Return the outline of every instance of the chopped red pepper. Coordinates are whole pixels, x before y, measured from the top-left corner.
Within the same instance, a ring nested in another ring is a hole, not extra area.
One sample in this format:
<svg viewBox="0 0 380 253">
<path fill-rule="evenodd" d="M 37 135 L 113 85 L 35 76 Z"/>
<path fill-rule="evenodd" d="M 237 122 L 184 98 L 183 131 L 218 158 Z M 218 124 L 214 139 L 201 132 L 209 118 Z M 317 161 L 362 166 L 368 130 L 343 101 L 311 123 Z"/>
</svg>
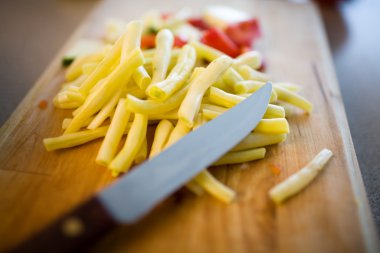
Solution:
<svg viewBox="0 0 380 253">
<path fill-rule="evenodd" d="M 261 36 L 261 33 L 258 20 L 256 19 L 251 19 L 246 21 L 245 21 L 234 24 L 228 26 L 225 31 L 228 36 L 240 47 L 244 47 L 243 46 L 252 48 L 254 41 Z"/>
<path fill-rule="evenodd" d="M 155 41 L 156 35 L 154 34 L 146 34 L 142 36 L 141 43 L 141 48 L 143 49 L 147 49 L 154 48 L 155 46 Z M 184 40 L 179 37 L 175 36 L 174 38 L 173 47 L 175 47 L 180 48 L 186 44 L 187 44 L 187 41 Z"/>
<path fill-rule="evenodd" d="M 162 19 L 165 20 L 169 18 L 172 14 L 173 13 L 162 13 L 161 16 Z"/>
<path fill-rule="evenodd" d="M 221 51 L 232 57 L 235 57 L 239 55 L 240 51 L 236 44 L 227 36 L 224 32 L 217 28 L 212 28 L 205 31 L 201 39 L 201 42 L 212 47 Z"/>
<path fill-rule="evenodd" d="M 209 25 L 207 25 L 205 21 L 201 18 L 189 18 L 188 21 L 188 23 L 202 31 L 205 30 L 209 29 Z"/>
<path fill-rule="evenodd" d="M 155 46 L 155 39 L 156 35 L 154 34 L 146 34 L 142 36 L 141 41 L 141 48 L 143 49 L 147 49 L 154 48 Z"/>
<path fill-rule="evenodd" d="M 244 47 L 240 47 L 240 54 L 243 54 L 248 52 L 252 50 L 252 48 L 251 47 L 243 46 Z"/>
<path fill-rule="evenodd" d="M 174 43 L 173 47 L 180 48 L 182 48 L 186 43 L 187 45 L 187 41 L 184 40 L 177 36 L 175 36 L 174 39 Z"/>
</svg>

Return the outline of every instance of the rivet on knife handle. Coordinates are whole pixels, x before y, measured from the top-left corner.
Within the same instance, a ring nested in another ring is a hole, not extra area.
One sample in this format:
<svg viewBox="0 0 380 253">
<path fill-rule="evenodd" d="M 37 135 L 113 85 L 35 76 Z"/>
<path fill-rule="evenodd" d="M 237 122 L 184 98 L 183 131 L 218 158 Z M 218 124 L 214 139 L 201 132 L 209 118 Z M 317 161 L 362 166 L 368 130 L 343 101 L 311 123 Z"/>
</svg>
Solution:
<svg viewBox="0 0 380 253">
<path fill-rule="evenodd" d="M 109 213 L 104 208 L 99 200 L 95 197 L 86 202 L 76 209 L 57 220 L 49 226 L 16 248 L 10 250 L 10 252 L 52 252 L 56 253 L 63 252 L 83 252 L 80 250 L 88 248 L 99 238 L 116 226 L 116 223 Z"/>
</svg>

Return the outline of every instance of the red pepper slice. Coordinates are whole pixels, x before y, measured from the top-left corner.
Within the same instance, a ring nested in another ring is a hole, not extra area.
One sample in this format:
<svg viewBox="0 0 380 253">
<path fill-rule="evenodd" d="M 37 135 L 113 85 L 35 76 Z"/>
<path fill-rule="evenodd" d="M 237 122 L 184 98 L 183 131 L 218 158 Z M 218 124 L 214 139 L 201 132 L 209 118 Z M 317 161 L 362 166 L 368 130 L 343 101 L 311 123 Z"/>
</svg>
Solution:
<svg viewBox="0 0 380 253">
<path fill-rule="evenodd" d="M 240 54 L 242 54 L 246 53 L 253 50 L 252 49 L 251 47 L 243 46 L 241 47 L 240 48 Z"/>
<path fill-rule="evenodd" d="M 201 39 L 201 42 L 212 47 L 221 51 L 232 57 L 234 57 L 238 56 L 240 52 L 239 49 L 235 43 L 221 30 L 217 28 L 212 28 L 205 31 Z"/>
<path fill-rule="evenodd" d="M 209 29 L 209 27 L 206 23 L 202 18 L 190 18 L 186 21 L 188 21 L 188 23 L 202 31 L 205 30 Z"/>
<path fill-rule="evenodd" d="M 187 41 L 184 40 L 177 36 L 175 36 L 174 39 L 174 43 L 173 47 L 178 48 L 182 48 L 186 43 L 187 45 Z"/>
<path fill-rule="evenodd" d="M 143 49 L 147 49 L 154 48 L 155 46 L 155 39 L 156 35 L 154 34 L 144 34 L 141 39 L 141 48 Z"/>
<path fill-rule="evenodd" d="M 167 13 L 163 13 L 161 14 L 161 18 L 164 20 L 166 20 L 173 14 L 169 12 Z"/>
<path fill-rule="evenodd" d="M 259 23 L 257 19 L 252 19 L 245 21 L 234 24 L 228 26 L 225 31 L 228 36 L 240 47 L 248 47 L 252 48 L 254 41 L 261 36 L 261 33 Z"/>
<path fill-rule="evenodd" d="M 141 48 L 143 49 L 147 49 L 154 48 L 155 46 L 155 41 L 156 35 L 154 34 L 145 34 L 142 36 L 141 43 Z M 186 44 L 187 44 L 187 41 L 184 40 L 177 36 L 174 37 L 173 47 L 180 48 Z"/>
</svg>

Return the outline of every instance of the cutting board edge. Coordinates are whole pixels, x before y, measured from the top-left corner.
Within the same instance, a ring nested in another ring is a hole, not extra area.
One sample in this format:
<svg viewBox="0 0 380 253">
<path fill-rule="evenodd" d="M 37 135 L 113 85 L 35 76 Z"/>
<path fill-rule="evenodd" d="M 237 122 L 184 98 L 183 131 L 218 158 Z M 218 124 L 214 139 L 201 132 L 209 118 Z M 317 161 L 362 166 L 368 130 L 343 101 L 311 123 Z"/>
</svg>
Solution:
<svg viewBox="0 0 380 253">
<path fill-rule="evenodd" d="M 317 13 L 316 17 L 320 26 L 319 32 L 322 33 L 321 36 L 317 36 L 321 40 L 320 42 L 324 49 L 323 52 L 323 57 L 324 65 L 328 66 L 325 75 L 327 79 L 327 83 L 330 83 L 329 88 L 334 88 L 333 93 L 337 95 L 332 99 L 333 105 L 333 113 L 337 120 L 336 122 L 342 136 L 345 157 L 347 164 L 348 173 L 353 193 L 357 202 L 359 220 L 361 229 L 363 234 L 363 238 L 367 252 L 376 253 L 380 247 L 380 242 L 375 224 L 373 215 L 370 207 L 361 172 L 351 134 L 344 105 L 341 94 L 339 82 L 337 78 L 333 62 L 332 55 L 326 35 L 326 30 L 321 15 L 319 7 L 314 3 L 312 3 L 313 7 Z"/>
</svg>

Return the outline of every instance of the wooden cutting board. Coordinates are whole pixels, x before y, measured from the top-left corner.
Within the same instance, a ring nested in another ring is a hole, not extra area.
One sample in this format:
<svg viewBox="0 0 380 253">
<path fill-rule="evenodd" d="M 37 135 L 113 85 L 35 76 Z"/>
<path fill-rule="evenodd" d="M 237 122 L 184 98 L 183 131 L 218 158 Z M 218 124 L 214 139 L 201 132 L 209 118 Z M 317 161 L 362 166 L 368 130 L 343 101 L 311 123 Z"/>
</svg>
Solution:
<svg viewBox="0 0 380 253">
<path fill-rule="evenodd" d="M 94 242 L 94 252 L 366 252 L 376 252 L 378 246 L 374 226 L 368 205 L 328 47 L 318 11 L 312 3 L 298 4 L 281 1 L 234 1 L 234 6 L 258 16 L 263 27 L 263 40 L 260 47 L 265 56 L 269 73 L 277 80 L 292 81 L 304 86 L 302 94 L 311 100 L 316 108 L 310 117 L 297 110 L 289 119 L 291 131 L 286 142 L 269 148 L 265 160 L 234 166 L 217 167 L 211 170 L 219 179 L 238 192 L 238 197 L 232 204 L 226 205 L 208 196 L 196 197 L 184 189 L 168 199 L 133 231 L 121 227 L 99 242 Z M 152 1 L 142 0 L 138 1 L 105 1 L 100 3 L 53 61 L 39 80 L 0 131 L 0 251 L 18 243 L 114 180 L 108 171 L 94 162 L 100 141 L 95 141 L 84 146 L 56 152 L 46 152 L 42 144 L 42 138 L 61 135 L 61 120 L 71 112 L 53 108 L 51 101 L 63 80 L 63 70 L 60 65 L 62 54 L 68 46 L 81 37 L 96 37 L 102 35 L 102 25 L 105 18 L 111 16 L 133 19 L 152 8 L 160 8 L 166 11 L 177 10 L 185 6 L 198 10 L 212 1 Z M 321 174 L 305 191 L 279 206 L 274 205 L 268 198 L 268 190 L 302 167 L 325 146 L 334 152 L 334 157 Z M 38 102 L 43 99 L 50 101 L 46 110 L 38 109 Z M 270 168 L 274 164 L 282 169 L 280 175 L 274 175 Z"/>
</svg>

